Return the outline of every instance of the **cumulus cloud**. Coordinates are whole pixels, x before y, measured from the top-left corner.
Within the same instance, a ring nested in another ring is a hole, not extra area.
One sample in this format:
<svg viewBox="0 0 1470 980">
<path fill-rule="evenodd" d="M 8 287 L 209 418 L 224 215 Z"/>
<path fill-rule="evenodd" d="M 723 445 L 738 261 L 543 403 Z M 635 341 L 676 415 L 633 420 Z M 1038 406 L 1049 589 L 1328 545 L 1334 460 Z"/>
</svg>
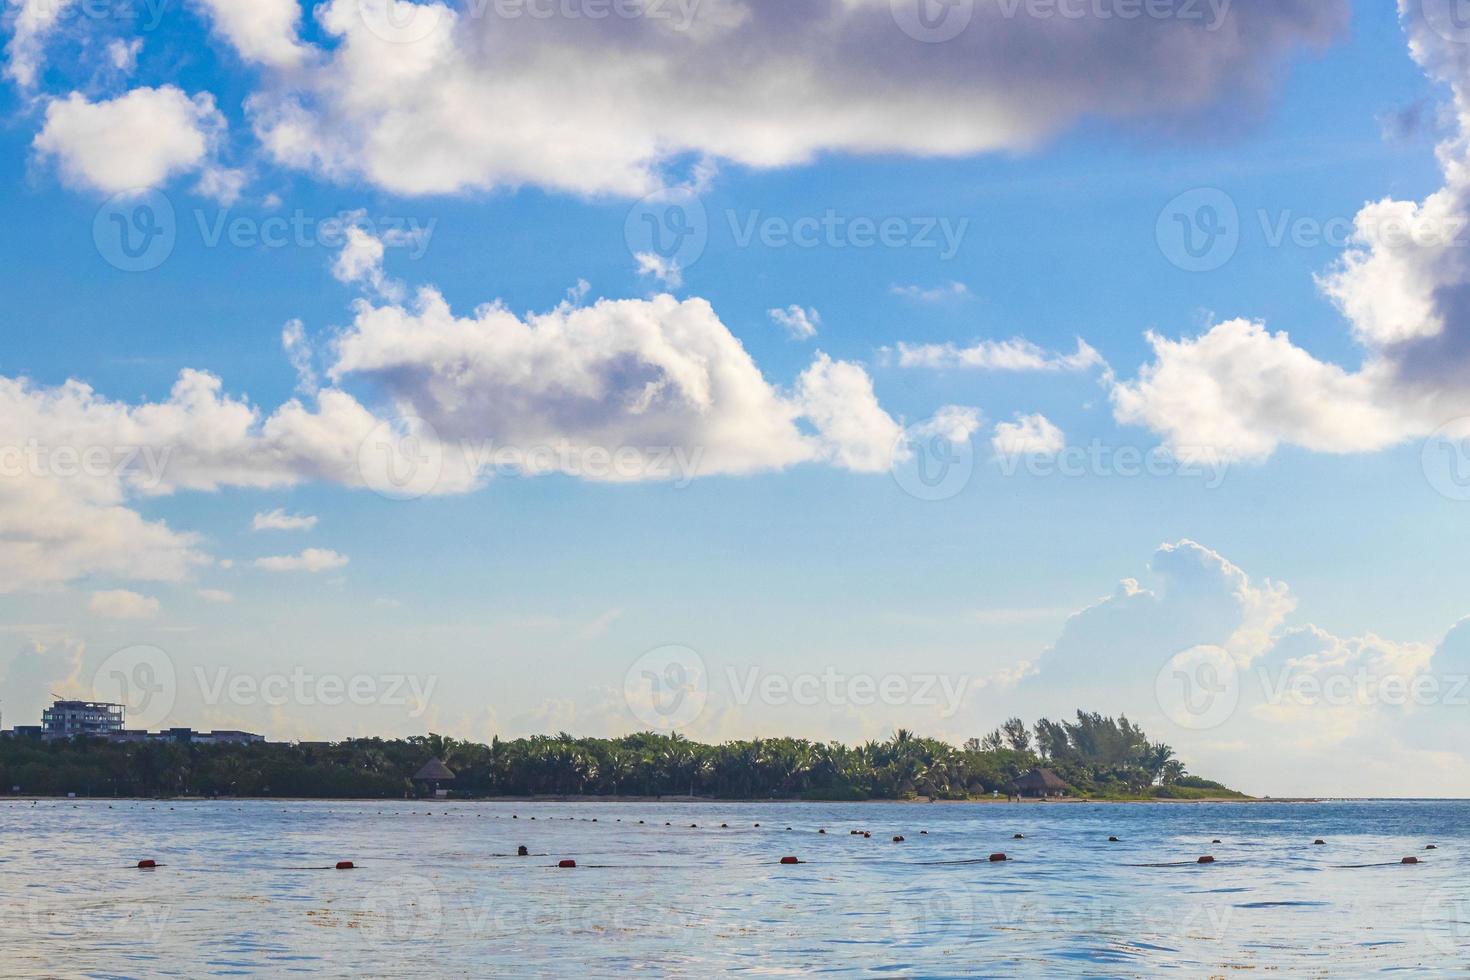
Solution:
<svg viewBox="0 0 1470 980">
<path fill-rule="evenodd" d="M 817 430 L 820 456 L 852 471 L 874 473 L 890 470 L 902 432 L 901 426 L 879 406 L 870 378 L 864 369 L 853 363 L 835 361 L 820 351 L 816 360 L 799 379 L 798 398 L 804 415 Z"/>
<path fill-rule="evenodd" d="M 1219 323 L 1200 336 L 1173 340 L 1150 336 L 1155 360 L 1113 393 L 1118 420 L 1150 427 L 1185 456 L 1204 447 L 1217 455 L 1262 460 L 1284 443 L 1322 452 L 1345 453 L 1374 451 L 1425 435 L 1459 419 L 1457 436 L 1470 435 L 1464 419 L 1470 412 L 1470 268 L 1464 241 L 1470 225 L 1470 96 L 1470 62 L 1464 47 L 1425 20 L 1427 9 L 1415 0 L 1401 0 L 1400 8 L 1414 58 L 1452 89 L 1460 132 L 1439 148 L 1446 185 L 1422 202 L 1383 200 L 1367 204 L 1355 218 L 1353 245 L 1318 284 L 1341 311 L 1363 353 L 1361 367 L 1344 367 L 1320 359 L 1264 324 L 1235 319 Z"/>
<path fill-rule="evenodd" d="M 297 38 L 302 9 L 298 0 L 197 0 L 208 12 L 215 31 L 232 46 L 244 60 L 277 68 L 290 68 L 300 65 L 307 57 L 310 49 Z"/>
<path fill-rule="evenodd" d="M 425 289 L 412 307 L 358 301 L 353 322 L 335 338 L 329 353 L 329 388 L 319 389 L 312 371 L 309 401 L 293 399 L 270 413 L 225 393 L 223 379 L 200 371 L 183 370 L 166 400 L 133 405 L 109 400 L 78 381 L 47 388 L 23 378 L 0 378 L 0 515 L 0 593 L 54 588 L 86 576 L 177 583 L 212 562 L 199 535 L 143 518 L 135 506 L 139 498 L 233 487 L 275 489 L 315 480 L 406 497 L 474 491 L 507 468 L 529 476 L 553 471 L 599 481 L 668 480 L 780 470 L 800 464 L 827 463 L 863 473 L 886 470 L 901 430 L 879 404 L 865 369 L 821 354 L 788 390 L 771 384 L 705 300 L 661 297 L 577 305 L 570 299 L 548 313 L 518 317 L 496 303 L 457 317 L 436 290 Z M 289 324 L 282 339 L 299 371 L 311 365 L 303 331 Z M 256 516 L 257 528 L 302 529 L 311 518 L 277 511 Z M 350 382 L 384 396 L 385 405 L 374 412 L 343 388 Z M 266 559 L 263 569 L 319 562 L 330 552 Z"/>
<path fill-rule="evenodd" d="M 226 590 L 210 588 L 198 589 L 196 595 L 209 602 L 219 604 L 227 604 L 234 601 L 234 595 Z"/>
<path fill-rule="evenodd" d="M 1023 338 L 1013 338 L 1006 340 L 982 340 L 968 347 L 961 347 L 952 343 L 915 345 L 901 342 L 897 345 L 898 365 L 905 368 L 956 369 L 1026 372 L 1079 372 L 1106 366 L 1100 354 L 1080 338 L 1075 353 L 1065 354 L 1046 350 Z"/>
<path fill-rule="evenodd" d="M 227 124 L 207 92 L 190 97 L 173 85 L 154 88 L 138 88 L 116 98 L 94 102 L 79 92 L 47 103 L 44 125 L 33 144 L 38 154 L 58 160 L 63 177 L 72 185 L 113 193 L 156 188 L 174 175 L 196 171 L 206 164 Z"/>
<path fill-rule="evenodd" d="M 1150 590 L 1134 579 L 1123 580 L 1113 594 L 1070 618 L 1057 642 L 1041 656 L 1031 683 L 1069 688 L 1068 697 L 1079 688 L 1099 692 L 1115 690 L 1152 691 L 1156 673 L 1176 654 L 1199 646 L 1214 646 L 1227 650 L 1238 665 L 1244 668 L 1270 648 L 1273 637 L 1297 603 L 1286 586 L 1267 581 L 1259 583 L 1221 554 L 1195 542 L 1187 540 L 1159 547 L 1149 567 L 1158 584 Z"/>
<path fill-rule="evenodd" d="M 270 530 L 285 531 L 305 531 L 313 529 L 318 524 L 318 517 L 311 515 L 287 514 L 283 509 L 278 508 L 273 510 L 255 514 L 252 523 L 252 529 L 257 532 Z"/>
<path fill-rule="evenodd" d="M 1061 430 L 1042 414 L 1017 415 L 1015 422 L 997 424 L 992 440 L 992 447 L 998 457 L 1049 456 L 1059 454 L 1066 446 L 1065 437 Z"/>
<path fill-rule="evenodd" d="M 821 317 L 817 310 L 804 308 L 793 304 L 785 309 L 775 308 L 769 310 L 768 314 L 777 325 L 783 328 L 792 340 L 802 341 L 814 338 L 821 323 Z"/>
<path fill-rule="evenodd" d="M 127 590 L 95 591 L 91 596 L 88 607 L 93 615 L 113 619 L 147 619 L 156 616 L 160 609 L 160 604 L 158 599 Z"/>
<path fill-rule="evenodd" d="M 972 21 L 943 45 L 922 43 L 923 24 L 889 0 L 855 0 L 839 4 L 793 4 L 784 0 L 707 0 L 699 4 L 648 4 L 641 15 L 598 18 L 505 16 L 493 5 L 480 14 L 440 2 L 392 5 L 385 0 L 332 0 L 316 9 L 330 48 L 315 51 L 307 67 L 294 64 L 252 97 L 249 109 L 262 144 L 281 163 L 344 180 L 363 178 L 399 194 L 427 194 L 526 183 L 580 193 L 645 194 L 662 184 L 665 165 L 690 155 L 766 168 L 802 163 L 825 151 L 949 156 L 1029 148 L 1084 117 L 1170 121 L 1197 117 L 1227 100 L 1247 101 L 1258 95 L 1283 57 L 1301 44 L 1329 41 L 1346 21 L 1346 0 L 1237 0 L 1214 15 L 1138 18 L 1007 16 L 1003 5 L 975 4 Z M 215 24 L 260 60 L 293 60 L 300 41 L 289 28 L 285 0 L 275 0 L 250 44 L 218 15 Z"/>
<path fill-rule="evenodd" d="M 108 400 L 77 381 L 50 388 L 26 380 L 0 377 L 0 469 L 0 593 L 46 589 L 89 575 L 145 581 L 180 581 L 209 561 L 198 535 L 146 519 L 131 505 L 135 499 L 228 486 L 267 488 L 288 486 L 306 479 L 324 479 L 355 486 L 364 483 L 356 449 L 377 425 L 377 418 L 341 391 L 323 393 L 314 411 L 292 401 L 267 417 L 250 404 L 224 395 L 222 380 L 202 372 L 184 371 L 166 400 L 134 405 Z"/>
<path fill-rule="evenodd" d="M 317 573 L 339 569 L 346 566 L 350 561 L 346 556 L 329 549 L 309 548 L 296 555 L 262 557 L 254 561 L 255 567 L 269 572 L 300 572 Z"/>
<path fill-rule="evenodd" d="M 1470 727 L 1463 713 L 1470 702 L 1470 618 L 1459 623 L 1439 640 L 1396 640 L 1370 633 L 1344 637 L 1313 623 L 1294 624 L 1299 603 L 1287 585 L 1252 576 L 1216 551 L 1187 540 L 1159 548 L 1149 566 L 1148 585 L 1126 578 L 1113 593 L 1070 617 L 1055 643 L 1017 671 L 1021 680 L 995 689 L 992 711 L 1065 718 L 1078 708 L 1125 712 L 1154 736 L 1173 745 L 1192 770 L 1256 793 L 1422 796 L 1424 772 L 1433 771 L 1435 792 L 1453 795 L 1470 793 L 1470 755 L 1461 750 Z"/>
<path fill-rule="evenodd" d="M 413 306 L 360 304 L 354 322 L 336 341 L 336 359 L 328 373 L 334 381 L 351 376 L 375 383 L 447 444 L 473 444 L 525 452 L 548 447 L 547 460 L 572 452 L 631 450 L 643 454 L 646 464 L 631 474 L 608 474 L 608 478 L 668 479 L 671 448 L 699 457 L 699 475 L 755 472 L 826 459 L 862 472 L 877 468 L 878 442 L 890 451 L 899 429 L 877 404 L 865 370 L 821 355 L 788 396 L 770 384 L 706 301 L 661 295 L 647 300 L 600 300 L 588 306 L 562 305 L 550 311 L 521 318 L 496 303 L 483 306 L 467 317 L 456 316 L 437 290 L 421 290 Z M 803 420 L 817 431 L 803 432 Z"/>
</svg>

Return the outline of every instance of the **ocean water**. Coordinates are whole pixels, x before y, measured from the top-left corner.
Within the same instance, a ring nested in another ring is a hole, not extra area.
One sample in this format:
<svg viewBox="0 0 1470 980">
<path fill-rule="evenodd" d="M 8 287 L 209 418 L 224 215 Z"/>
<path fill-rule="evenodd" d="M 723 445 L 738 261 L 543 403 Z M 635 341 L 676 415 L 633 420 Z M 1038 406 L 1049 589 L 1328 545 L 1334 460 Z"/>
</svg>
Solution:
<svg viewBox="0 0 1470 980">
<path fill-rule="evenodd" d="M 553 804 L 54 801 L 0 801 L 0 974 L 7 977 L 284 976 L 615 976 L 638 970 L 669 976 L 863 974 L 900 977 L 961 976 L 1354 976 L 1377 972 L 1464 973 L 1470 952 L 1470 802 L 1422 802 L 1095 805 L 1087 804 Z"/>
</svg>

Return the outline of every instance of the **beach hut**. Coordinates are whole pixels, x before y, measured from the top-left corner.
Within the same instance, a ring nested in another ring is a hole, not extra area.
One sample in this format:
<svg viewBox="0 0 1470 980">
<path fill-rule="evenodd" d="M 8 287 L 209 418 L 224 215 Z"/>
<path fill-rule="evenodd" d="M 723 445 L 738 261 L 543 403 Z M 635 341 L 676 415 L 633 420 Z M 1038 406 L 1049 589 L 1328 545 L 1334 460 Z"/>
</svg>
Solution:
<svg viewBox="0 0 1470 980">
<path fill-rule="evenodd" d="M 420 788 L 421 793 L 439 798 L 448 796 L 448 789 L 442 787 L 441 784 L 454 781 L 455 773 L 446 766 L 444 762 L 436 758 L 431 758 L 412 777 L 413 783 Z"/>
<path fill-rule="evenodd" d="M 1009 796 L 1044 798 L 1066 796 L 1068 787 L 1066 783 L 1051 770 L 1043 768 L 1037 768 L 1018 778 L 1007 787 Z"/>
</svg>

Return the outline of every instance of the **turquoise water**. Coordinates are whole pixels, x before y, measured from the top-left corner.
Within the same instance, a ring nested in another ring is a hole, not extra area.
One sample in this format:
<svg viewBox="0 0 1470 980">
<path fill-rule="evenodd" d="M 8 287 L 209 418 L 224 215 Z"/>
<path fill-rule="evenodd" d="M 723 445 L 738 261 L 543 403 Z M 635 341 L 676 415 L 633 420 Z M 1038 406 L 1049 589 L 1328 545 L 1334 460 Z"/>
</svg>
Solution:
<svg viewBox="0 0 1470 980">
<path fill-rule="evenodd" d="M 172 976 L 309 974 L 315 976 L 614 976 L 636 969 L 659 975 L 866 973 L 890 976 L 1080 976 L 1217 975 L 1350 976 L 1379 971 L 1464 972 L 1470 941 L 1470 804 L 1434 802 L 1212 805 L 433 804 L 254 802 L 0 801 L 0 974 L 7 976 Z M 136 870 L 141 858 L 159 862 L 156 871 Z M 786 854 L 806 863 L 782 867 Z"/>
</svg>

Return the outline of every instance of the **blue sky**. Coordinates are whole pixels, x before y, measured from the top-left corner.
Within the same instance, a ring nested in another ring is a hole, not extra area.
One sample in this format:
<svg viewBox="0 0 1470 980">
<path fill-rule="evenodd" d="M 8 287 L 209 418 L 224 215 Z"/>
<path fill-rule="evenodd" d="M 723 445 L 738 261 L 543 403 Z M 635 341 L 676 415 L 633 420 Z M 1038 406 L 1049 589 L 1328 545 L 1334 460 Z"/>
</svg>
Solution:
<svg viewBox="0 0 1470 980">
<path fill-rule="evenodd" d="M 811 58 L 867 56 L 872 70 L 833 61 L 814 80 L 781 61 L 755 65 L 776 96 L 741 72 L 777 7 L 723 0 L 698 7 L 697 57 L 684 54 L 687 37 L 565 17 L 531 23 L 457 14 L 453 29 L 376 49 L 348 3 L 174 3 L 148 31 L 126 18 L 64 16 L 23 44 L 21 22 L 50 4 L 12 0 L 0 159 L 5 209 L 7 444 L 157 446 L 171 453 L 166 480 L 17 473 L 0 505 L 0 700 L 7 724 L 25 721 L 48 691 L 133 698 L 138 661 L 171 675 L 166 708 L 133 704 L 142 722 L 244 728 L 285 738 L 438 732 L 481 738 L 563 728 L 595 735 L 659 726 L 661 689 L 639 693 L 636 665 L 676 644 L 705 708 L 681 727 L 699 737 L 876 737 L 901 724 L 959 741 L 1018 712 L 1127 711 L 1204 771 L 1264 792 L 1391 792 L 1404 751 L 1444 769 L 1444 794 L 1470 791 L 1467 761 L 1416 727 L 1454 711 L 1444 700 L 1400 713 L 1360 697 L 1352 710 L 1251 701 L 1260 670 L 1306 644 L 1287 669 L 1444 677 L 1467 604 L 1463 501 L 1438 493 L 1422 462 L 1427 438 L 1470 411 L 1459 385 L 1421 377 L 1413 345 L 1456 336 L 1457 252 L 1344 240 L 1274 243 L 1273 228 L 1346 228 L 1371 201 L 1460 203 L 1456 137 L 1460 46 L 1419 3 L 1236 4 L 1222 33 L 1190 23 L 1012 20 L 984 26 L 1031 40 L 1014 77 L 990 74 L 981 19 L 954 40 L 929 45 L 905 35 L 887 4 L 850 3 L 822 36 L 844 42 Z M 438 426 L 437 453 L 471 439 L 515 447 L 538 434 L 615 451 L 609 432 L 668 438 L 711 463 L 696 479 L 595 480 L 567 473 L 468 475 L 406 500 L 383 497 L 354 463 L 373 424 L 409 414 Z M 296 675 L 412 680 L 433 693 L 410 705 L 385 694 L 342 705 L 200 691 L 220 671 L 252 681 Z M 1207 187 L 1237 209 L 1238 250 L 1207 272 L 1179 269 L 1162 211 Z M 1245 692 L 1227 721 L 1199 727 L 1153 684 L 1175 655 L 1219 649 Z M 816 706 L 731 692 L 743 669 L 788 680 L 831 672 L 908 682 L 910 693 L 876 706 L 828 695 Z M 660 275 L 639 268 L 638 209 L 662 214 L 672 187 L 699 200 L 708 244 Z M 905 243 L 864 248 L 740 242 L 741 227 L 827 216 L 848 236 L 855 222 L 900 219 Z M 129 273 L 108 263 L 110 219 L 164 200 L 174 247 L 156 267 Z M 973 476 L 938 501 L 905 492 L 940 417 L 973 461 Z M 256 413 L 242 429 L 169 398 L 184 369 L 218 378 L 216 394 Z M 607 105 L 555 52 L 581 50 L 592 78 L 703 65 L 677 92 L 612 81 Z M 656 425 L 630 406 L 733 364 L 702 411 L 670 402 Z M 1127 477 L 1095 464 L 1057 476 L 1058 460 L 1089 451 L 1154 453 L 1168 474 Z M 1013 341 L 1052 367 L 957 366 L 956 350 Z M 546 55 L 503 70 L 474 60 L 480 42 Z M 265 247 L 257 238 L 283 221 L 305 221 L 310 240 Z M 925 677 L 964 687 L 956 706 L 911 693 Z M 807 310 L 816 336 L 795 340 L 769 311 Z M 1030 419 L 1009 471 L 995 427 Z M 444 328 L 417 304 L 428 286 L 462 319 Z M 257 514 L 316 517 L 300 530 L 253 530 Z M 314 229 L 345 214 L 362 236 L 318 242 Z M 289 322 L 300 321 L 310 378 L 282 346 Z M 312 442 L 275 413 L 293 400 L 318 428 Z M 1110 668 L 1092 686 L 1075 687 L 1067 658 Z M 163 537 L 109 522 L 97 508 L 131 511 Z M 1326 761 L 1371 744 L 1376 763 L 1347 769 Z M 137 39 L 136 64 L 119 67 L 107 44 Z M 353 406 L 356 430 L 322 407 L 338 393 Z M 498 346 L 537 314 L 528 350 Z M 1057 366 L 1081 342 L 1097 353 L 1083 365 Z M 67 402 L 68 380 L 92 387 L 86 406 Z M 180 409 L 166 425 L 146 413 L 164 403 Z M 208 238 L 233 222 L 245 244 Z"/>
</svg>

